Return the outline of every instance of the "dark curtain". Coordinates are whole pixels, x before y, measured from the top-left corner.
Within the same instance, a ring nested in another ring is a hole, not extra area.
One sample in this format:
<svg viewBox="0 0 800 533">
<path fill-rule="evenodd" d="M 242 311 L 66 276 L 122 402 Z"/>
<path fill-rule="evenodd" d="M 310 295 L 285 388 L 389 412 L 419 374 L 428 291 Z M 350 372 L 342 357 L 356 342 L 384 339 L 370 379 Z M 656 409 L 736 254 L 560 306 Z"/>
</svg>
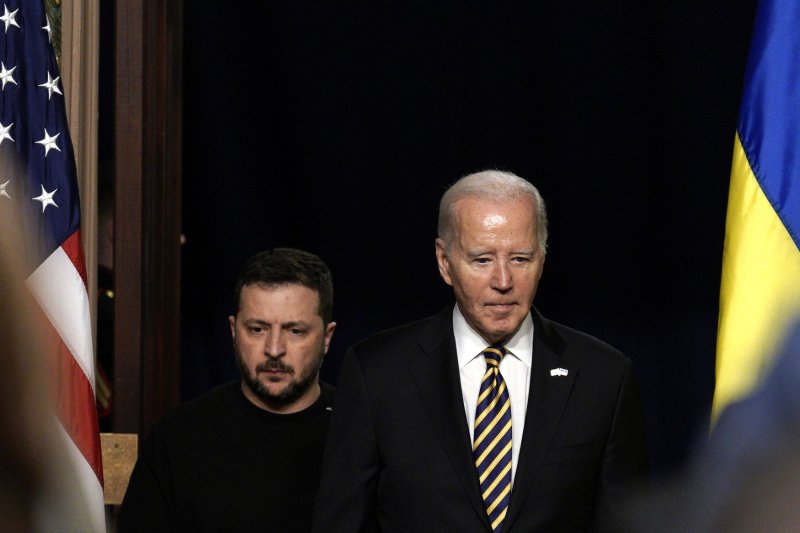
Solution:
<svg viewBox="0 0 800 533">
<path fill-rule="evenodd" d="M 237 375 L 226 317 L 232 310 L 232 287 L 240 265 L 255 251 L 276 246 L 293 246 L 315 252 L 328 262 L 334 274 L 336 334 L 322 377 L 333 384 L 346 347 L 370 333 L 435 313 L 453 299 L 435 269 L 434 244 L 438 200 L 445 187 L 463 174 L 487 168 L 509 169 L 537 184 L 549 206 L 550 250 L 535 305 L 548 317 L 593 334 L 618 347 L 634 360 L 643 391 L 654 470 L 661 473 L 681 464 L 706 424 L 713 386 L 719 283 L 728 182 L 735 124 L 755 0 L 654 2 L 414 2 L 382 3 L 264 2 L 243 10 L 237 5 L 198 0 L 186 4 L 184 78 L 183 302 L 182 393 L 185 400 Z"/>
</svg>

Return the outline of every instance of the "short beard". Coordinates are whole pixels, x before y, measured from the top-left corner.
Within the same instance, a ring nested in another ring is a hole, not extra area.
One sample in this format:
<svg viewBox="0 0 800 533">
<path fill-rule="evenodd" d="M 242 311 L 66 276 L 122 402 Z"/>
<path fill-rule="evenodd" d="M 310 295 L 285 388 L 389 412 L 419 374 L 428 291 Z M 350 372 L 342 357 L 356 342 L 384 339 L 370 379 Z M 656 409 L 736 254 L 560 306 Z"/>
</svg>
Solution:
<svg viewBox="0 0 800 533">
<path fill-rule="evenodd" d="M 255 375 L 251 375 L 244 364 L 239 352 L 234 342 L 234 348 L 236 352 L 236 360 L 245 384 L 265 405 L 277 410 L 291 405 L 297 401 L 317 382 L 324 356 L 324 351 L 320 353 L 318 360 L 314 368 L 305 375 L 300 375 L 298 381 L 290 381 L 284 389 L 277 394 L 272 394 L 258 378 L 258 373 L 270 369 L 290 372 L 294 378 L 294 372 L 280 360 L 270 359 L 258 365 L 255 370 Z"/>
</svg>

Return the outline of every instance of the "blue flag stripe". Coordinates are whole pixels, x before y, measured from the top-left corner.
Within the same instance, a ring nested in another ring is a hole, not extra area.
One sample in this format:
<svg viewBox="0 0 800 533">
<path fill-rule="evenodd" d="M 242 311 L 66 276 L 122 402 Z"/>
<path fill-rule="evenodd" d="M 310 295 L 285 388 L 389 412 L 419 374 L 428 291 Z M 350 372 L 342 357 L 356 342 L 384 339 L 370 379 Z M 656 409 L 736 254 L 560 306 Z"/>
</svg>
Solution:
<svg viewBox="0 0 800 533">
<path fill-rule="evenodd" d="M 750 56 L 747 65 L 738 129 L 744 150 L 759 184 L 797 246 L 800 248 L 800 86 L 797 82 L 800 78 L 800 3 L 795 0 L 770 0 L 760 2 L 756 16 Z"/>
</svg>

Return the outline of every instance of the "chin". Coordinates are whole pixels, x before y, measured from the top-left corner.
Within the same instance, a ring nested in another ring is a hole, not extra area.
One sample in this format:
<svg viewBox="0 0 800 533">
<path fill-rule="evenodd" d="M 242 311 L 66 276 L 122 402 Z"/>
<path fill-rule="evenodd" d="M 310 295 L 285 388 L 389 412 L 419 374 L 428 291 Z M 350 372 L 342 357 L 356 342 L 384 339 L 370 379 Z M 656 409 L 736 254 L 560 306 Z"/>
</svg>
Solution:
<svg viewBox="0 0 800 533">
<path fill-rule="evenodd" d="M 274 398 L 280 396 L 286 389 L 288 385 L 283 383 L 270 381 L 261 381 L 261 389 L 270 397 Z"/>
<path fill-rule="evenodd" d="M 497 327 L 491 330 L 491 335 L 492 339 L 497 339 L 507 341 L 515 333 L 516 329 L 507 325 L 502 327 Z"/>
<path fill-rule="evenodd" d="M 501 331 L 494 329 L 496 330 L 485 330 L 485 333 L 481 335 L 486 341 L 492 344 L 496 343 L 500 339 L 504 339 L 508 334 L 509 332 Z"/>
<path fill-rule="evenodd" d="M 272 395 L 280 395 L 289 387 L 289 383 L 281 381 L 269 381 L 264 384 L 264 388 Z"/>
</svg>

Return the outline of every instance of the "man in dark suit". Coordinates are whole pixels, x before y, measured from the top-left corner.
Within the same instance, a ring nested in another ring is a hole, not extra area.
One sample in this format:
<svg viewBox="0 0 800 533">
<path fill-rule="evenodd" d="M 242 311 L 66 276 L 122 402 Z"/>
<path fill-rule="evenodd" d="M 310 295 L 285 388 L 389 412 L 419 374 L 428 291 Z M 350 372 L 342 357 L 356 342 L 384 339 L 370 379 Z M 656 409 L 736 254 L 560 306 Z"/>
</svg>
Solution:
<svg viewBox="0 0 800 533">
<path fill-rule="evenodd" d="M 544 318 L 532 305 L 545 260 L 547 223 L 544 203 L 535 187 L 515 174 L 488 170 L 462 178 L 445 193 L 441 201 L 436 255 L 441 277 L 453 288 L 457 305 L 430 318 L 372 336 L 351 348 L 343 364 L 315 510 L 314 531 L 445 531 L 449 532 L 614 531 L 616 513 L 633 484 L 647 471 L 642 416 L 630 361 L 615 349 L 594 338 Z"/>
</svg>

